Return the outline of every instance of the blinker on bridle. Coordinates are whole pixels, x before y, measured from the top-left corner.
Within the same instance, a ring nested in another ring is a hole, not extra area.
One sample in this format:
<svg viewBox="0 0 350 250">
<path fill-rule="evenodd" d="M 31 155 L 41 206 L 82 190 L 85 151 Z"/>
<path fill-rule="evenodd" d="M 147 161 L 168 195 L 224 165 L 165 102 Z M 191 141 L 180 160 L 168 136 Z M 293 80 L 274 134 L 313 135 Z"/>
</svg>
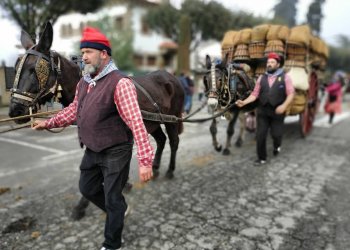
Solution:
<svg viewBox="0 0 350 250">
<path fill-rule="evenodd" d="M 39 98 L 43 97 L 51 93 L 54 94 L 57 89 L 57 79 L 60 74 L 60 61 L 58 57 L 58 67 L 54 62 L 53 56 L 51 52 L 49 57 L 40 52 L 34 50 L 34 46 L 27 50 L 23 57 L 22 57 L 17 70 L 13 86 L 11 90 L 11 94 L 12 98 L 17 99 L 21 102 L 20 103 L 30 108 L 35 107 L 38 103 Z M 35 67 L 35 74 L 38 81 L 39 89 L 38 93 L 36 94 L 19 90 L 18 87 L 19 80 L 22 72 L 23 66 L 28 56 L 29 55 L 33 55 L 38 57 Z M 56 72 L 56 77 L 55 84 L 49 90 L 47 85 L 50 73 L 50 64 L 51 66 L 51 71 Z"/>
<path fill-rule="evenodd" d="M 221 94 L 219 93 L 221 90 L 217 88 L 216 77 L 216 63 L 214 62 L 212 62 L 211 65 L 210 71 L 209 71 L 211 79 L 211 87 L 208 92 L 209 92 L 208 98 L 209 97 L 219 98 L 217 97 Z M 222 79 L 226 78 L 225 77 L 225 75 L 223 72 L 222 74 Z M 220 86 L 221 89 L 224 86 Z"/>
</svg>

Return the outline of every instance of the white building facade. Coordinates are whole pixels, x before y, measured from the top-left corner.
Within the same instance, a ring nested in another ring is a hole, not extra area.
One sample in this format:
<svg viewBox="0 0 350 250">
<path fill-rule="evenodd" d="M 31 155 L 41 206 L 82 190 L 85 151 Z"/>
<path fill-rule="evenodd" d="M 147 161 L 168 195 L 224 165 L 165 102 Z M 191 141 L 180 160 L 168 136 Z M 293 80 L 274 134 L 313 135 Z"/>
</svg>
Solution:
<svg viewBox="0 0 350 250">
<path fill-rule="evenodd" d="M 123 3 L 111 6 L 104 7 L 94 13 L 83 14 L 75 13 L 67 14 L 60 17 L 54 25 L 54 36 L 52 49 L 68 57 L 79 54 L 79 42 L 81 38 L 81 32 L 88 22 L 94 22 L 106 17 L 109 17 L 114 24 L 115 29 L 121 31 L 132 32 L 133 36 L 133 40 L 132 44 L 133 50 L 133 62 L 138 70 L 147 71 L 153 71 L 160 68 L 164 68 L 170 71 L 174 70 L 176 66 L 176 60 L 177 44 L 173 42 L 169 39 L 149 29 L 147 25 L 143 20 L 149 8 L 155 7 L 156 3 L 151 2 L 144 0 L 140 0 L 138 4 L 131 4 Z"/>
</svg>

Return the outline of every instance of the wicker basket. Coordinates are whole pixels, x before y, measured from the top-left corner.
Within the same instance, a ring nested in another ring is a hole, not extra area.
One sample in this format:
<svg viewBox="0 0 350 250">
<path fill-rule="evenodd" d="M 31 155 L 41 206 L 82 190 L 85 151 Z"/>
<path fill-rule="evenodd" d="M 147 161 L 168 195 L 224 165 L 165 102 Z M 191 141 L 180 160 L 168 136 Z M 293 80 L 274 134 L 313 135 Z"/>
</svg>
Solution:
<svg viewBox="0 0 350 250">
<path fill-rule="evenodd" d="M 221 43 L 221 46 L 224 48 L 230 47 L 234 47 L 234 42 L 233 44 L 236 35 L 238 34 L 238 31 L 231 30 L 226 32 Z"/>
<path fill-rule="evenodd" d="M 295 67 L 298 68 L 304 68 L 306 67 L 306 63 L 305 61 L 289 60 L 288 59 L 285 61 L 284 68 L 286 69 L 290 69 Z"/>
<path fill-rule="evenodd" d="M 282 40 L 269 40 L 267 44 L 264 52 L 266 57 L 270 52 L 274 52 L 280 55 L 280 56 L 284 56 L 285 54 L 285 46 Z"/>
<path fill-rule="evenodd" d="M 246 44 L 239 44 L 236 49 L 234 54 L 234 58 L 232 59 L 237 60 L 249 60 L 250 58 L 249 54 L 248 45 Z"/>
<path fill-rule="evenodd" d="M 309 46 L 311 38 L 311 30 L 309 26 L 307 25 L 299 25 L 301 26 L 296 26 L 292 28 L 291 28 L 287 43 L 292 43 L 301 44 L 307 47 L 308 46 Z"/>
<path fill-rule="evenodd" d="M 227 48 L 223 48 L 221 49 L 222 59 L 224 59 L 226 55 L 227 53 L 228 55 L 228 60 L 230 63 L 233 59 L 234 52 L 234 48 L 232 47 L 225 47 Z"/>
<path fill-rule="evenodd" d="M 266 45 L 265 42 L 251 42 L 249 45 L 249 52 L 250 58 L 262 58 L 264 57 L 264 53 Z"/>
<path fill-rule="evenodd" d="M 252 29 L 248 28 L 247 29 L 243 29 L 238 32 L 238 34 L 236 34 L 233 41 L 233 45 L 248 44 L 250 43 L 251 39 L 251 35 Z"/>
<path fill-rule="evenodd" d="M 267 33 L 269 29 L 270 25 L 268 24 L 264 24 L 256 26 L 252 29 L 251 36 L 251 42 L 255 43 L 256 42 L 265 42 Z"/>
<path fill-rule="evenodd" d="M 287 43 L 286 55 L 287 59 L 288 60 L 302 62 L 304 62 L 304 67 L 307 53 L 307 49 L 304 45 L 300 44 L 292 43 Z M 300 66 L 300 63 L 299 64 Z"/>
<path fill-rule="evenodd" d="M 266 39 L 270 41 L 271 40 L 281 40 L 284 42 L 288 39 L 289 33 L 290 31 L 288 27 L 283 25 L 272 25 L 269 27 L 269 31 L 267 32 Z"/>
<path fill-rule="evenodd" d="M 256 68 L 254 73 L 256 77 L 259 77 L 260 75 L 265 73 L 266 71 L 266 63 L 264 62 L 260 63 L 259 63 Z"/>
</svg>

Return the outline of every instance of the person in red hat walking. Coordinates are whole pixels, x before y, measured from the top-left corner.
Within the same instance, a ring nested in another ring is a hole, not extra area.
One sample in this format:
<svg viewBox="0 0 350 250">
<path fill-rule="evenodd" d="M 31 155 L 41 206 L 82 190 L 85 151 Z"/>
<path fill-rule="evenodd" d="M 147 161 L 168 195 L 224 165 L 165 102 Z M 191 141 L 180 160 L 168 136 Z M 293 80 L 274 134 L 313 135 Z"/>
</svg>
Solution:
<svg viewBox="0 0 350 250">
<path fill-rule="evenodd" d="M 266 163 L 267 158 L 266 141 L 269 128 L 273 141 L 273 155 L 277 156 L 281 150 L 283 127 L 285 115 L 285 111 L 292 101 L 294 97 L 294 93 L 295 91 L 290 76 L 284 72 L 281 66 L 283 66 L 283 59 L 276 53 L 268 53 L 266 72 L 258 78 L 253 92 L 245 99 L 236 101 L 236 106 L 241 107 L 258 99 L 259 103 L 257 110 L 257 131 L 256 135 L 257 145 L 257 154 L 258 158 L 255 162 L 255 165 L 262 165 Z"/>
<path fill-rule="evenodd" d="M 85 152 L 80 167 L 80 172 L 79 188 L 84 197 L 92 202 L 107 214 L 105 224 L 104 241 L 101 249 L 121 249 L 122 232 L 124 224 L 124 218 L 127 207 L 122 191 L 128 179 L 134 139 L 137 144 L 139 171 L 141 181 L 149 181 L 152 177 L 152 163 L 154 156 L 154 151 L 150 143 L 137 100 L 136 89 L 130 78 L 124 75 L 116 66 L 111 58 L 111 48 L 109 40 L 98 29 L 91 27 L 84 28 L 80 46 L 84 65 L 83 76 L 77 86 L 74 101 L 54 117 L 45 121 L 37 121 L 33 129 L 40 130 L 47 128 L 64 127 L 77 122 L 79 140 L 81 147 L 85 146 Z"/>
</svg>

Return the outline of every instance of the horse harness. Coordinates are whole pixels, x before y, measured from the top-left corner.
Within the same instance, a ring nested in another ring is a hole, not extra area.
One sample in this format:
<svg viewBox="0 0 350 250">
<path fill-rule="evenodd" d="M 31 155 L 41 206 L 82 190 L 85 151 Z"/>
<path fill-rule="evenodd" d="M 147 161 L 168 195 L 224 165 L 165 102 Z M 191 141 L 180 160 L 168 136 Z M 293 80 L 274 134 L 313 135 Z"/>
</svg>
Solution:
<svg viewBox="0 0 350 250">
<path fill-rule="evenodd" d="M 252 81 L 247 75 L 241 64 L 234 63 L 230 63 L 227 67 L 227 74 L 222 70 L 217 69 L 215 63 L 212 63 L 210 70 L 207 72 L 210 74 L 212 86 L 207 92 L 209 98 L 214 98 L 218 99 L 221 107 L 224 108 L 228 106 L 234 100 L 245 98 L 247 96 L 243 96 L 243 94 L 238 91 L 237 81 L 240 80 L 245 86 L 248 91 L 244 94 L 249 95 L 254 87 L 254 83 Z M 217 88 L 216 79 L 216 71 L 220 72 L 223 84 L 221 84 L 220 89 Z"/>
<path fill-rule="evenodd" d="M 54 54 L 51 50 L 49 57 L 42 53 L 34 50 L 34 46 L 27 50 L 23 57 L 21 59 L 19 63 L 15 78 L 13 87 L 11 90 L 11 96 L 23 105 L 28 107 L 31 112 L 31 109 L 37 107 L 39 110 L 39 99 L 48 95 L 52 94 L 53 96 L 57 93 L 56 97 L 60 99 L 60 92 L 62 89 L 61 85 L 58 83 L 62 81 L 62 77 L 60 65 L 60 60 L 57 56 L 57 66 L 54 60 Z M 38 58 L 36 62 L 35 69 L 35 74 L 39 84 L 39 90 L 37 94 L 35 94 L 19 90 L 18 85 L 23 66 L 28 56 L 29 55 L 33 55 Z M 53 86 L 49 88 L 48 83 L 50 74 L 50 70 L 55 73 L 55 82 Z"/>
<path fill-rule="evenodd" d="M 51 50 L 49 57 L 41 52 L 34 50 L 35 45 L 27 50 L 23 57 L 20 60 L 16 74 L 13 87 L 11 90 L 11 96 L 23 105 L 29 107 L 30 116 L 32 116 L 32 109 L 35 108 L 39 109 L 39 99 L 50 94 L 54 95 L 57 94 L 56 96 L 58 99 L 62 88 L 59 82 L 62 82 L 62 77 L 59 57 L 57 57 L 57 65 L 55 62 L 53 53 Z M 133 79 L 132 80 L 135 85 L 149 100 L 156 109 L 156 112 L 152 112 L 141 110 L 142 115 L 144 120 L 154 121 L 164 123 L 191 122 L 203 122 L 214 119 L 220 116 L 232 107 L 234 104 L 229 105 L 229 102 L 222 112 L 219 113 L 207 118 L 195 119 L 188 119 L 201 110 L 206 105 L 203 105 L 194 112 L 184 118 L 161 113 L 159 106 L 145 89 Z M 39 85 L 39 92 L 36 94 L 18 90 L 18 85 L 23 66 L 29 54 L 38 57 L 35 67 L 35 72 Z M 50 88 L 48 88 L 48 83 L 50 71 L 55 72 L 55 84 Z M 214 87 L 212 93 L 219 94 L 220 90 L 216 90 L 215 79 L 214 75 Z M 210 69 L 215 71 L 215 66 Z M 227 77 L 223 72 L 223 77 Z"/>
</svg>

